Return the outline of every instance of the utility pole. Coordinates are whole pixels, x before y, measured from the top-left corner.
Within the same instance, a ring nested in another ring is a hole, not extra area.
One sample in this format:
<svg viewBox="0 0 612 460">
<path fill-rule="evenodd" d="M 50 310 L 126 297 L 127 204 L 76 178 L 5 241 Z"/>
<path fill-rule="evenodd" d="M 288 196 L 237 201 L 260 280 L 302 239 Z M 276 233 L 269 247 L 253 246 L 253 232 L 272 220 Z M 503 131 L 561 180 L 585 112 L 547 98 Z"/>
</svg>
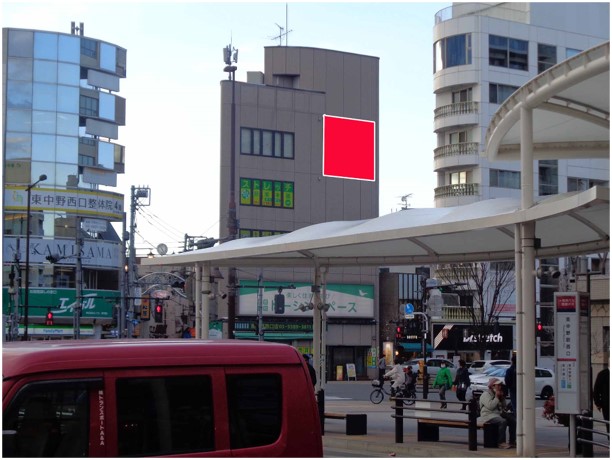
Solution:
<svg viewBox="0 0 612 460">
<path fill-rule="evenodd" d="M 82 311 L 82 287 L 83 283 L 82 276 L 82 251 L 83 241 L 81 233 L 81 219 L 78 215 L 75 220 L 76 244 L 76 262 L 75 285 L 76 291 L 75 307 L 73 313 L 73 331 L 74 339 L 76 340 L 80 339 L 80 323 Z"/>
<path fill-rule="evenodd" d="M 135 235 L 136 223 L 135 219 L 137 206 L 150 206 L 150 187 L 139 187 L 131 186 L 130 227 L 129 239 L 130 237 L 128 272 L 128 297 L 126 317 L 127 325 L 127 337 L 132 338 L 134 330 L 135 308 L 137 302 L 140 303 L 140 294 L 136 295 L 135 291 L 137 287 L 137 270 L 135 256 Z M 149 200 L 145 202 L 139 202 L 140 198 Z"/>
<path fill-rule="evenodd" d="M 227 227 L 228 231 L 228 240 L 232 240 L 236 239 L 238 225 L 236 215 L 235 186 L 235 139 L 236 135 L 235 130 L 235 119 L 236 115 L 235 98 L 235 72 L 238 68 L 233 64 L 237 64 L 238 55 L 238 51 L 230 44 L 224 48 L 224 61 L 226 65 L 224 69 L 232 83 L 231 111 L 230 144 L 230 183 Z M 228 339 L 234 339 L 236 303 L 237 292 L 236 287 L 237 282 L 236 277 L 236 268 L 231 266 L 228 270 Z"/>
</svg>

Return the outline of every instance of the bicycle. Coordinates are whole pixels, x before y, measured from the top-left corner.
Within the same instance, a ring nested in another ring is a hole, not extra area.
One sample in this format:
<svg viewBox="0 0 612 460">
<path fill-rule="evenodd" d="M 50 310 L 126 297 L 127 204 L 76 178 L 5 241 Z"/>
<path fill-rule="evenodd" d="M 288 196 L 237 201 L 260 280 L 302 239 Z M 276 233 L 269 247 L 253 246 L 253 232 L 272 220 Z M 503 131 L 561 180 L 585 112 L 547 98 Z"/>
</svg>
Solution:
<svg viewBox="0 0 612 460">
<path fill-rule="evenodd" d="M 413 387 L 408 389 L 403 383 L 395 394 L 391 391 L 387 390 L 384 385 L 384 381 L 382 384 L 379 380 L 372 380 L 372 386 L 376 388 L 370 393 L 370 401 L 375 404 L 380 404 L 384 399 L 386 395 L 395 397 L 400 398 L 412 398 L 412 401 L 405 401 L 405 404 L 410 405 L 414 404 L 414 400 L 416 397 L 416 392 Z"/>
</svg>

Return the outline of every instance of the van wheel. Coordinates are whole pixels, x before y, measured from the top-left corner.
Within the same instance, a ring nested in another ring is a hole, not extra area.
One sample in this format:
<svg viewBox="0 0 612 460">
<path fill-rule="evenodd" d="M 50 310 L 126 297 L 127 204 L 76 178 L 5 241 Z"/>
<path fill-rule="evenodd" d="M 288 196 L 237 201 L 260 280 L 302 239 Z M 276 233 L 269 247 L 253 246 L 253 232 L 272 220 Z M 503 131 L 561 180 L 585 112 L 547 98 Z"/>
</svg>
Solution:
<svg viewBox="0 0 612 460">
<path fill-rule="evenodd" d="M 546 400 L 548 400 L 551 395 L 552 397 L 553 393 L 553 389 L 549 386 L 545 386 L 547 387 L 544 387 L 541 393 L 541 399 Z"/>
</svg>

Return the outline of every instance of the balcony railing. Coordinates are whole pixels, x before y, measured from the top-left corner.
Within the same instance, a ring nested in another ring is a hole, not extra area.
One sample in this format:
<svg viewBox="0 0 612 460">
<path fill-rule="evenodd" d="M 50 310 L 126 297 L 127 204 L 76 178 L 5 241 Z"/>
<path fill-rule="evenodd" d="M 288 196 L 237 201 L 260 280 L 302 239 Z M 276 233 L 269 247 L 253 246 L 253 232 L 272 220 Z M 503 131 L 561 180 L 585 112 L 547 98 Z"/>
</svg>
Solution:
<svg viewBox="0 0 612 460">
<path fill-rule="evenodd" d="M 473 155 L 478 153 L 479 143 L 475 142 L 466 142 L 462 143 L 449 144 L 439 147 L 434 150 L 434 159 L 436 159 L 461 155 Z"/>
<path fill-rule="evenodd" d="M 479 184 L 475 183 L 468 184 L 453 184 L 435 188 L 435 198 L 443 198 L 457 196 L 475 196 L 479 195 Z"/>
<path fill-rule="evenodd" d="M 474 16 L 481 16 L 492 17 L 519 22 L 523 23 L 527 23 L 529 18 L 529 13 L 524 6 L 519 4 L 514 6 L 510 5 L 510 8 L 506 7 L 501 7 L 497 4 L 493 5 L 480 3 L 455 3 L 453 6 L 447 7 L 437 12 L 435 16 L 435 25 L 445 21 L 469 15 Z"/>
<path fill-rule="evenodd" d="M 442 306 L 442 319 L 450 321 L 471 321 L 472 317 L 470 313 L 470 308 L 462 306 L 461 307 L 453 306 Z M 474 308 L 473 310 L 476 317 L 479 318 L 480 316 L 480 308 Z"/>
<path fill-rule="evenodd" d="M 434 119 L 437 119 L 443 117 L 462 115 L 478 113 L 479 107 L 479 103 L 475 101 L 465 101 L 439 107 L 434 110 Z"/>
</svg>

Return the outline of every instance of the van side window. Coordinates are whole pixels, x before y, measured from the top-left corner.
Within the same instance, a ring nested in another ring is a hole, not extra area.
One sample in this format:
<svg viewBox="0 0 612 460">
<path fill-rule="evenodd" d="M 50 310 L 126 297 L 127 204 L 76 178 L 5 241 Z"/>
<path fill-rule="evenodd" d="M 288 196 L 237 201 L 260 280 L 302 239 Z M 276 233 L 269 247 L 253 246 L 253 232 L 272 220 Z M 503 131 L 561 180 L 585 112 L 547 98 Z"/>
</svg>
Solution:
<svg viewBox="0 0 612 460">
<path fill-rule="evenodd" d="M 209 376 L 183 376 L 179 377 L 129 378 L 116 379 L 117 406 L 118 456 L 148 456 L 210 451 L 215 449 L 211 382 Z"/>
<path fill-rule="evenodd" d="M 19 392 L 11 403 L 3 419 L 3 457 L 81 457 L 88 456 L 89 434 L 89 413 L 90 407 L 89 398 L 90 382 L 74 381 L 51 382 L 26 384 Z"/>
<path fill-rule="evenodd" d="M 282 398 L 281 377 L 277 374 L 235 374 L 227 376 L 227 393 L 230 428 L 230 448 L 235 449 L 268 445 L 274 443 L 280 436 L 282 416 Z"/>
</svg>

